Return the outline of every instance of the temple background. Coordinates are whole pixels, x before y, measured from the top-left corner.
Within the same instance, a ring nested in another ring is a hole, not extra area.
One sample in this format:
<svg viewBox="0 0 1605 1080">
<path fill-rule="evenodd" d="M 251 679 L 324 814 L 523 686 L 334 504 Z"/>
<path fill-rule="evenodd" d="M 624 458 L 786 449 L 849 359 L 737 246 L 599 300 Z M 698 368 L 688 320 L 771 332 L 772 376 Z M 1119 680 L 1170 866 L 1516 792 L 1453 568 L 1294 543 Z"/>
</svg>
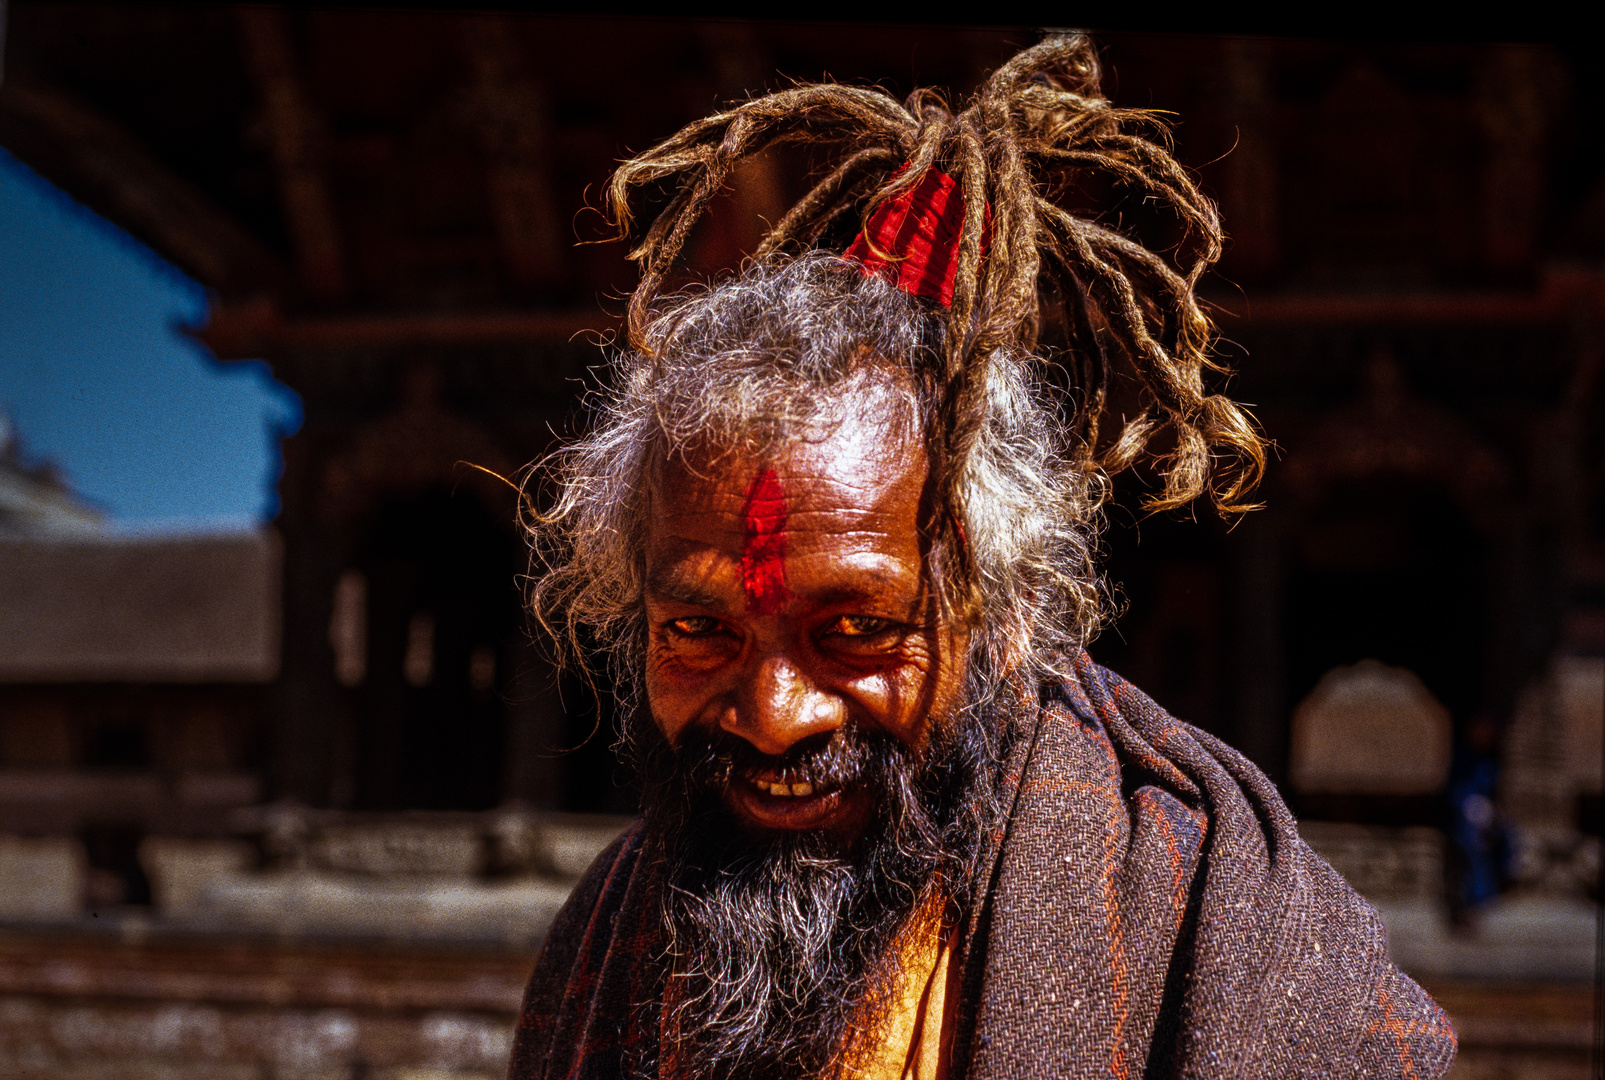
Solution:
<svg viewBox="0 0 1605 1080">
<path fill-rule="evenodd" d="M 621 252 L 585 205 L 616 161 L 732 97 L 817 77 L 964 90 L 1035 35 L 1027 31 L 149 5 L 123 7 L 11 2 L 6 28 L 0 145 L 207 288 L 211 312 L 192 332 L 223 363 L 263 360 L 302 398 L 304 423 L 285 443 L 280 514 L 267 534 L 134 542 L 111 538 L 57 485 L 10 459 L 0 462 L 0 1069 L 19 1076 L 483 1077 L 500 1074 L 521 981 L 566 885 L 633 808 L 610 763 L 606 723 L 582 686 L 557 680 L 525 632 L 516 580 L 523 566 L 512 491 L 461 462 L 513 476 L 579 422 L 579 399 L 634 277 Z M 1605 662 L 1605 388 L 1605 72 L 1590 45 L 1336 41 L 1100 33 L 1113 98 L 1177 113 L 1176 153 L 1220 203 L 1232 243 L 1209 285 L 1233 381 L 1278 446 L 1259 511 L 1240 522 L 1141 515 L 1138 475 L 1111 509 L 1106 548 L 1123 616 L 1091 649 L 1173 711 L 1237 745 L 1281 784 L 1311 840 L 1385 913 L 1397 958 L 1452 1010 L 1465 1045 L 1457 1077 L 1583 1076 L 1587 1070 L 1599 870 L 1602 666 Z M 807 163 L 776 155 L 745 168 L 691 250 L 697 273 L 732 268 L 800 189 Z"/>
</svg>

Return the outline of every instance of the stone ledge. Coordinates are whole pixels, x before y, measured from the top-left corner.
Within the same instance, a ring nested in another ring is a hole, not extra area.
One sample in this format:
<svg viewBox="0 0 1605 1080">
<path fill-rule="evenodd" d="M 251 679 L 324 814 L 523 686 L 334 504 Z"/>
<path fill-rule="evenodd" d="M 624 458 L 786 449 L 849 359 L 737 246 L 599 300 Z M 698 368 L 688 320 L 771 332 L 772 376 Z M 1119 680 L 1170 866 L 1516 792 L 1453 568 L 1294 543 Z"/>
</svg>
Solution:
<svg viewBox="0 0 1605 1080">
<path fill-rule="evenodd" d="M 515 1016 L 503 1013 L 381 1011 L 338 1008 L 300 1009 L 169 1002 L 116 1002 L 0 997 L 0 1076 L 78 1080 L 183 1080 L 219 1077 L 339 1080 L 493 1080 L 505 1074 L 510 1053 Z"/>
<path fill-rule="evenodd" d="M 45 998 L 94 998 L 272 1005 L 276 1007 L 351 1007 L 422 1010 L 451 1009 L 516 1013 L 537 953 L 532 950 L 451 949 L 389 946 L 380 947 L 239 939 L 120 941 L 109 934 L 0 933 L 0 995 Z"/>
</svg>

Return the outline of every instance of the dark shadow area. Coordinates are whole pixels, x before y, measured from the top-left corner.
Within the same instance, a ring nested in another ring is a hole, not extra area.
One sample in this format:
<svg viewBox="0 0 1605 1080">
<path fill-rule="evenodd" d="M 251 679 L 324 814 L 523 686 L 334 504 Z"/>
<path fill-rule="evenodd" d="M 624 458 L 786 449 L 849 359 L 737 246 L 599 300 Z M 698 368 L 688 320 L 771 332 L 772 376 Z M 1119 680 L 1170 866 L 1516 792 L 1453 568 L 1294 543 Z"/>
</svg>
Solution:
<svg viewBox="0 0 1605 1080">
<path fill-rule="evenodd" d="M 1487 549 L 1476 528 L 1441 487 L 1386 477 L 1338 486 L 1301 524 L 1293 541 L 1285 595 L 1287 698 L 1289 710 L 1332 668 L 1371 658 L 1414 671 L 1461 724 L 1486 703 Z"/>
<path fill-rule="evenodd" d="M 355 692 L 357 735 L 355 802 L 358 809 L 478 810 L 500 802 L 501 759 L 505 738 L 504 705 L 498 689 L 506 667 L 505 644 L 520 621 L 517 592 L 511 587 L 516 554 L 514 537 L 476 500 L 438 489 L 388 501 L 375 513 L 357 563 L 368 577 L 368 662 L 366 683 Z"/>
</svg>

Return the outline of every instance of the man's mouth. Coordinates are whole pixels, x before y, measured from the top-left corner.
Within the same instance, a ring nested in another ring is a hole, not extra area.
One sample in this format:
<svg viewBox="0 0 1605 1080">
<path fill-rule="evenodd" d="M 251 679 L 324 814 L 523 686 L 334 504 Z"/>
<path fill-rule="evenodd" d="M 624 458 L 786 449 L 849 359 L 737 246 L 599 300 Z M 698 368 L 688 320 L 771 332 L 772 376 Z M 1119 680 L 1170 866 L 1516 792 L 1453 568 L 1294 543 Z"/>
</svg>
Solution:
<svg viewBox="0 0 1605 1080">
<path fill-rule="evenodd" d="M 830 824 L 841 809 L 844 793 L 839 785 L 811 781 L 767 770 L 756 773 L 732 776 L 726 791 L 727 800 L 737 814 L 751 824 L 761 828 L 785 830 L 804 830 L 820 828 Z"/>
<path fill-rule="evenodd" d="M 798 798 L 809 797 L 815 794 L 815 787 L 811 782 L 803 781 L 788 784 L 784 782 L 771 782 L 763 780 L 750 781 L 761 792 L 779 798 Z"/>
</svg>

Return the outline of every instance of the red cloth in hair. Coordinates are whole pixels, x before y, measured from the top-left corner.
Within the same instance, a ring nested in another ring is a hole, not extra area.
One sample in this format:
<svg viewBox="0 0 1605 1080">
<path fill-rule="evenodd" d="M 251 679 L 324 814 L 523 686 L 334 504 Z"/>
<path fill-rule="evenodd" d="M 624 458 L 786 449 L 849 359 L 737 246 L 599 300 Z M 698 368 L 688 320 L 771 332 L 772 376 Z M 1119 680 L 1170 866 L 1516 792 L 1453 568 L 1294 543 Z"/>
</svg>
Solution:
<svg viewBox="0 0 1605 1080">
<path fill-rule="evenodd" d="M 896 269 L 895 285 L 907 292 L 936 300 L 945 307 L 952 304 L 965 211 L 962 192 L 956 180 L 936 168 L 929 168 L 917 184 L 880 204 L 844 255 L 862 262 L 866 274 L 882 273 L 888 266 Z M 984 259 L 991 237 L 991 212 L 988 206 L 983 220 L 982 253 Z"/>
</svg>

